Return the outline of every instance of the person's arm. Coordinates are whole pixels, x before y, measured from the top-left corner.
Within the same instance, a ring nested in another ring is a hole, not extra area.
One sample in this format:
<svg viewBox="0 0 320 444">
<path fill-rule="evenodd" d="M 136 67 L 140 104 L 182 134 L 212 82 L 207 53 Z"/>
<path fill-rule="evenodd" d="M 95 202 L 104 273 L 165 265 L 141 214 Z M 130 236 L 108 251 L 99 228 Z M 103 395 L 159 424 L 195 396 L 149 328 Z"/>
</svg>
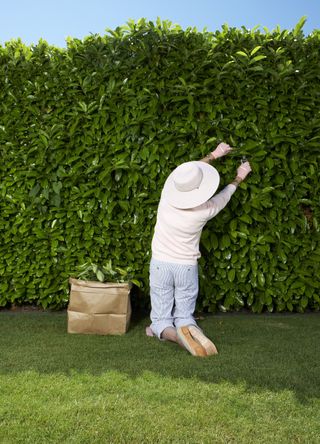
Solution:
<svg viewBox="0 0 320 444">
<path fill-rule="evenodd" d="M 210 153 L 202 159 L 200 161 L 210 164 L 210 162 L 220 157 L 222 157 L 224 156 L 233 150 L 228 144 L 224 143 L 220 143 L 214 151 Z"/>
<path fill-rule="evenodd" d="M 200 161 L 210 164 L 211 161 L 215 160 L 215 159 L 212 154 L 213 153 L 210 153 L 202 159 L 200 159 Z"/>
<path fill-rule="evenodd" d="M 237 187 L 238 187 L 243 180 L 244 179 L 239 178 L 241 177 L 236 176 L 236 177 L 231 183 L 231 185 L 233 185 Z"/>
<path fill-rule="evenodd" d="M 208 215 L 210 219 L 214 217 L 227 205 L 235 191 L 236 191 L 236 185 L 235 187 L 231 186 L 234 184 L 229 184 L 218 193 L 212 197 L 212 198 L 207 201 L 207 207 L 209 211 Z"/>
<path fill-rule="evenodd" d="M 210 219 L 216 216 L 227 204 L 231 198 L 231 197 L 236 190 L 239 184 L 245 179 L 248 174 L 252 171 L 249 162 L 245 162 L 240 165 L 237 170 L 237 175 L 235 179 L 221 191 L 206 202 L 207 209 L 209 210 L 208 214 L 208 218 Z"/>
</svg>

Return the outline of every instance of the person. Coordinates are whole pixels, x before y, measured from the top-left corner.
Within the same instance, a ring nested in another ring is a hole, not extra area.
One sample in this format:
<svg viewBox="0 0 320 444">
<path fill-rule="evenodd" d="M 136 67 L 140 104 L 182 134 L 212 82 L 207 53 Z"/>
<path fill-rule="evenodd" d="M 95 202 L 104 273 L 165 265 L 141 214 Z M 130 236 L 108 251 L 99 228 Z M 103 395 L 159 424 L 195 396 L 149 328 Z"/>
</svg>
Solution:
<svg viewBox="0 0 320 444">
<path fill-rule="evenodd" d="M 161 340 L 167 340 L 175 342 L 187 349 L 193 356 L 206 356 L 216 354 L 217 350 L 213 342 L 206 337 L 195 321 L 194 314 L 198 292 L 198 271 L 197 260 L 201 257 L 199 246 L 202 229 L 208 221 L 217 215 L 227 204 L 238 186 L 252 170 L 249 162 L 244 162 L 238 167 L 235 179 L 221 191 L 215 195 L 219 185 L 220 177 L 218 172 L 209 162 L 226 155 L 233 150 L 227 143 L 220 143 L 215 150 L 201 160 L 186 162 L 178 166 L 168 177 L 162 190 L 152 242 L 152 255 L 150 263 L 150 271 L 151 325 L 145 329 L 148 336 L 156 336 Z"/>
</svg>

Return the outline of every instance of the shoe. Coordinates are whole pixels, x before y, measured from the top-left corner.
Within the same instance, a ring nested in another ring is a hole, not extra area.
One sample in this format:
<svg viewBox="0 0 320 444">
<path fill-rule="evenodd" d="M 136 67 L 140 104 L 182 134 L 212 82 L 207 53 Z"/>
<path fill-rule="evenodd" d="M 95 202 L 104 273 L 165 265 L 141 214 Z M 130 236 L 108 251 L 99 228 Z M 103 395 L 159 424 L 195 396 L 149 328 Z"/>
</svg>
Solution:
<svg viewBox="0 0 320 444">
<path fill-rule="evenodd" d="M 193 339 L 205 349 L 206 353 L 208 356 L 218 354 L 217 348 L 216 347 L 212 341 L 204 335 L 200 329 L 193 325 L 192 325 L 188 327 L 190 333 Z"/>
<path fill-rule="evenodd" d="M 194 340 L 187 326 L 185 326 L 177 328 L 177 335 L 180 341 L 185 348 L 194 356 L 204 357 L 207 356 L 206 350 L 205 350 L 201 344 Z"/>
</svg>

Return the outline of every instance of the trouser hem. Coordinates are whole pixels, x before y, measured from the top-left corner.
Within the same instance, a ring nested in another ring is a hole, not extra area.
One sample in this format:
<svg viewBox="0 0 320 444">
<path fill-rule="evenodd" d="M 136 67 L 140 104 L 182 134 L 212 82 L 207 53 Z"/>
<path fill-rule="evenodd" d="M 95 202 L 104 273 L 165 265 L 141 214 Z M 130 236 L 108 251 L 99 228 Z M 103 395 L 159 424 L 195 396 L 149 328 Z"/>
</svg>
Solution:
<svg viewBox="0 0 320 444">
<path fill-rule="evenodd" d="M 158 323 L 152 323 L 150 327 L 153 332 L 158 338 L 160 340 L 164 341 L 164 339 L 160 337 L 162 333 L 166 328 L 170 327 L 174 328 L 174 326 L 172 322 L 160 322 Z"/>
</svg>

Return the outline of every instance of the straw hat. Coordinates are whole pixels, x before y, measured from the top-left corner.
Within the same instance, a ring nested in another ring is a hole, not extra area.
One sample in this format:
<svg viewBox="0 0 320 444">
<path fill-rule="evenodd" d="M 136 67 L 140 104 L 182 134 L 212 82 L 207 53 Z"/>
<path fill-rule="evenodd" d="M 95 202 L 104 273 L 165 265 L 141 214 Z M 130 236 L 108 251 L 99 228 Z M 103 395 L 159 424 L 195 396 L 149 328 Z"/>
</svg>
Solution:
<svg viewBox="0 0 320 444">
<path fill-rule="evenodd" d="M 173 206 L 180 209 L 190 209 L 202 204 L 208 200 L 216 191 L 219 185 L 220 179 L 218 171 L 210 165 L 201 161 L 191 161 L 179 165 L 168 177 L 163 187 L 162 196 Z"/>
</svg>

